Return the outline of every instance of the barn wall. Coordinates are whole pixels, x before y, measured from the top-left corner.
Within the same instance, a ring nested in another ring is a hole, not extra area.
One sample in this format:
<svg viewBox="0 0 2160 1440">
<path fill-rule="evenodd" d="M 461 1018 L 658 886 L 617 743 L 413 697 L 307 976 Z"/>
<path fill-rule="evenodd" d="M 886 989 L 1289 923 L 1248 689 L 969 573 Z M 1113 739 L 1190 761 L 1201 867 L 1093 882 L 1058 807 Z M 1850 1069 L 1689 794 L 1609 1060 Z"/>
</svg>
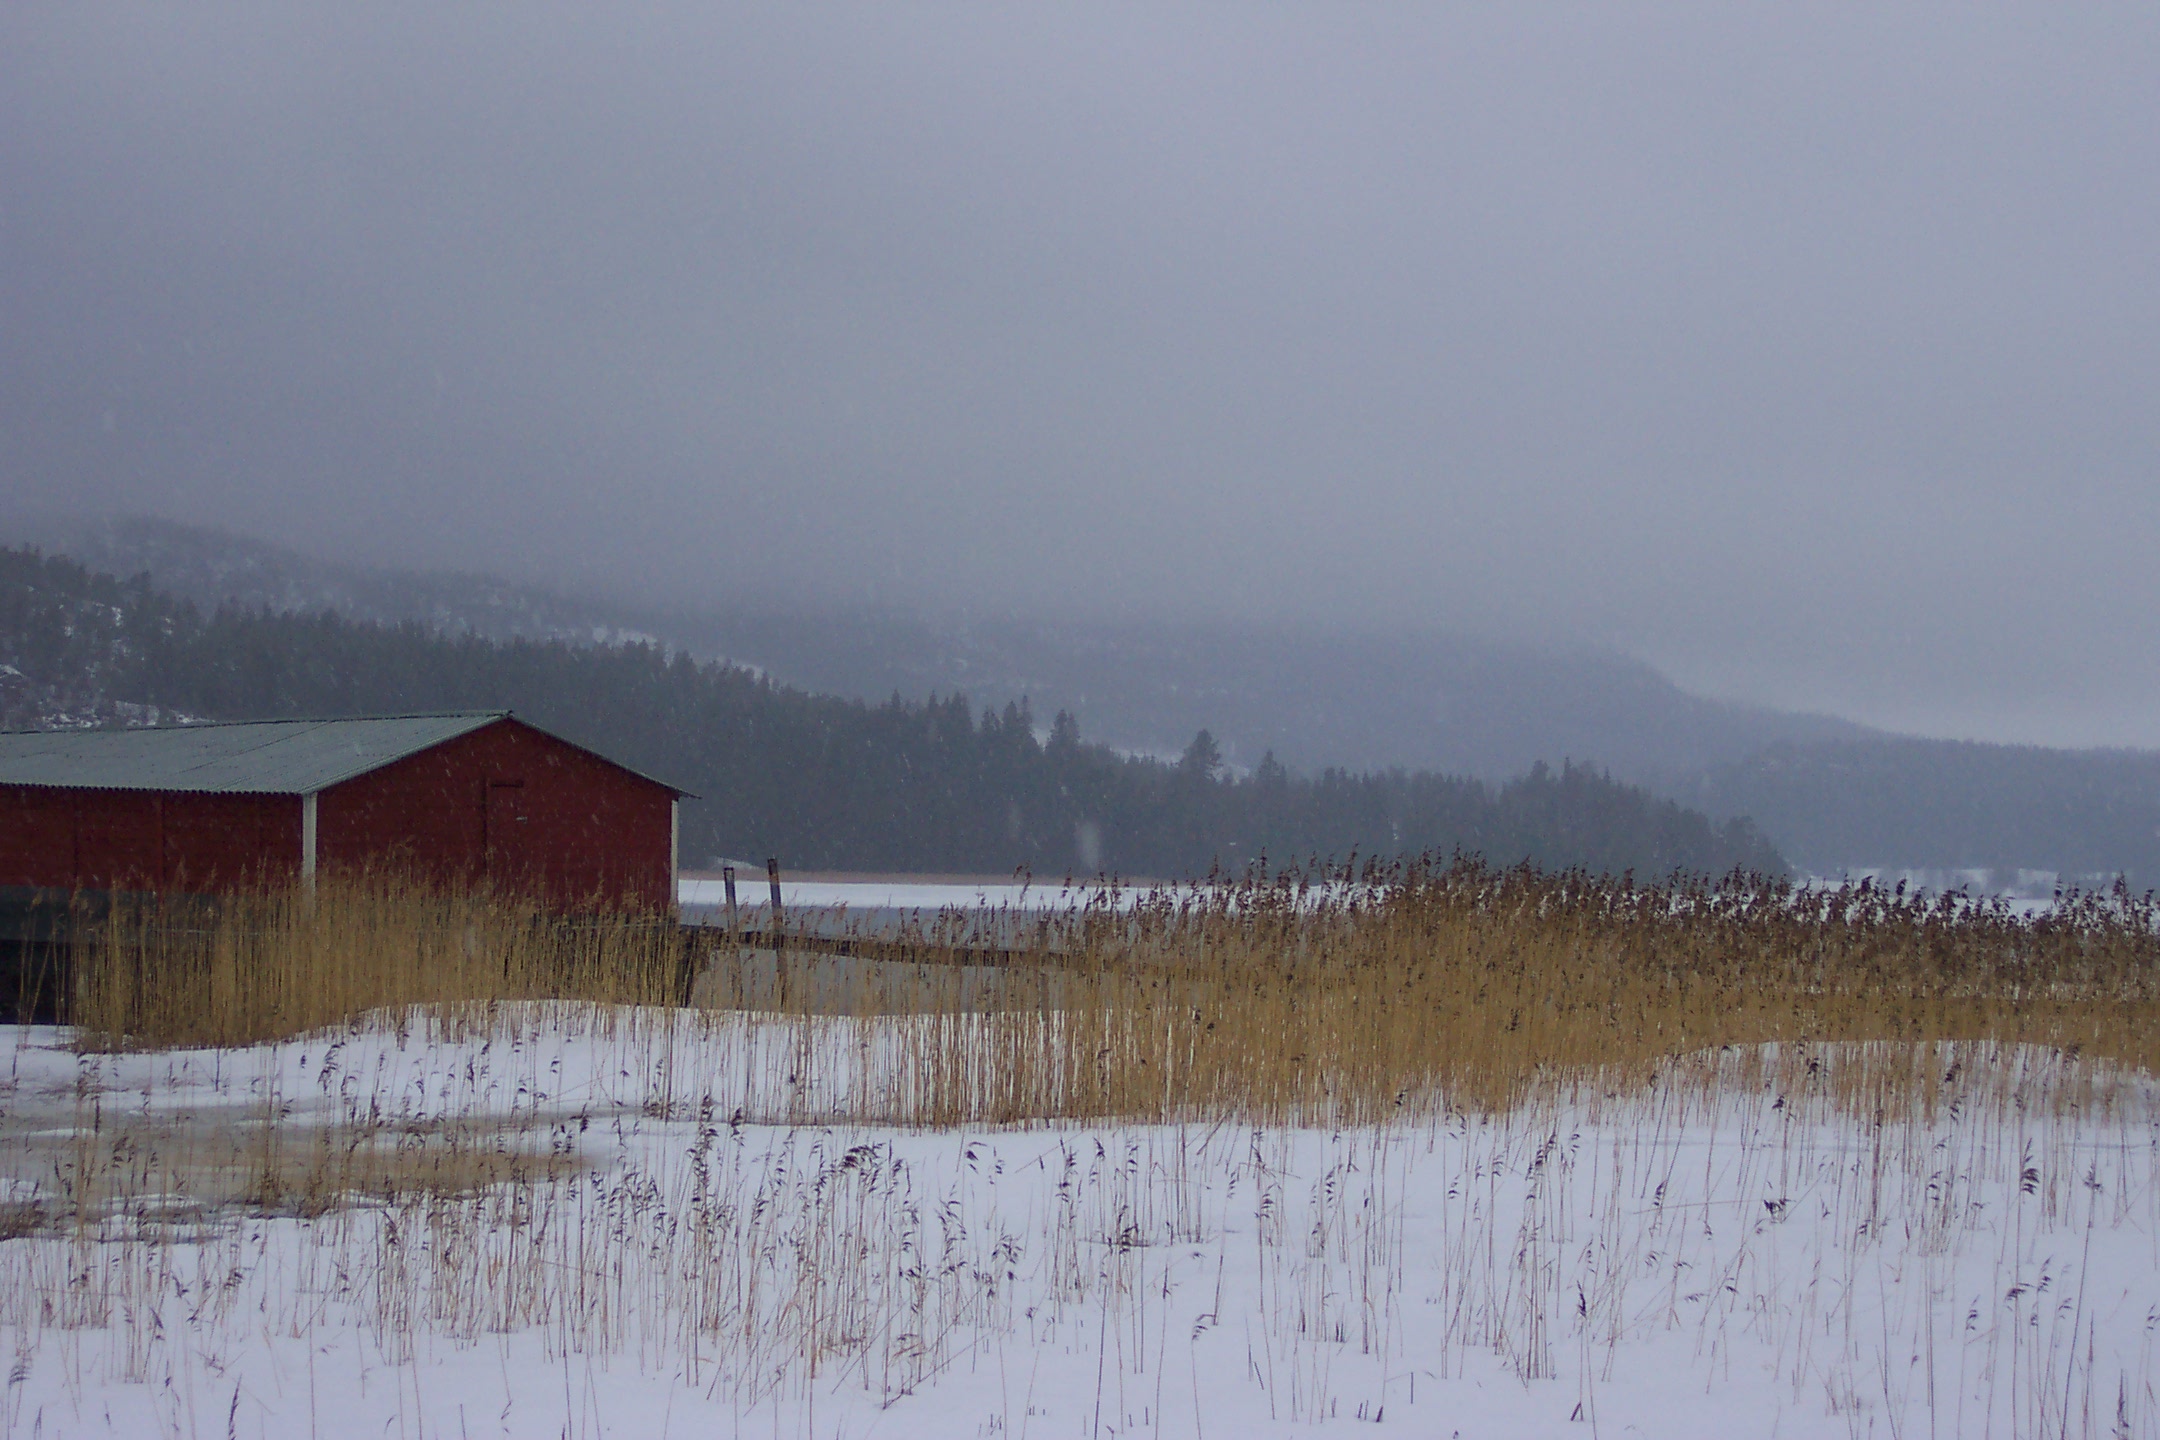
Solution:
<svg viewBox="0 0 2160 1440">
<path fill-rule="evenodd" d="M 290 796 L 165 793 L 33 786 L 0 786 L 0 885 L 55 888 L 214 891 L 260 879 L 288 879 L 298 874 L 300 863 L 300 799 Z"/>
<path fill-rule="evenodd" d="M 375 865 L 408 866 L 443 879 L 489 883 L 538 895 L 554 905 L 577 906 L 603 899 L 663 910 L 673 905 L 671 874 L 672 793 L 513 720 L 505 720 L 325 790 L 318 800 L 318 866 L 324 871 Z"/>
</svg>

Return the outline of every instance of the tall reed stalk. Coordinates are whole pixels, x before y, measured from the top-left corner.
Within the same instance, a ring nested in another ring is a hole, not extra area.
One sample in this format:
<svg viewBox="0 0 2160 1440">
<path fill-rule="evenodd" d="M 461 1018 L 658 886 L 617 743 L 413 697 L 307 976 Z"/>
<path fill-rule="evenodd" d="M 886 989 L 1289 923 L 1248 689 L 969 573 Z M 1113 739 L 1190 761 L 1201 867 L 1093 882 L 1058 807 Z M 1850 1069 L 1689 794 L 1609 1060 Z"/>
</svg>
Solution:
<svg viewBox="0 0 2160 1440">
<path fill-rule="evenodd" d="M 528 901 L 480 890 L 447 888 L 393 875 L 374 874 L 173 904 L 147 899 L 117 902 L 98 922 L 83 927 L 74 946 L 72 1018 L 80 1045 L 89 1049 L 237 1046 L 301 1034 L 373 1011 L 431 1007 L 455 1013 L 505 1000 L 563 998 L 622 1005 L 669 1004 L 680 997 L 684 946 L 678 927 L 663 917 L 634 913 L 553 916 Z"/>
<path fill-rule="evenodd" d="M 2149 896 L 2075 894 L 2036 918 L 1958 896 L 1925 897 L 1863 885 L 1817 892 L 1749 878 L 1667 884 L 1425 862 L 1101 897 L 1033 922 L 1032 947 L 998 968 L 959 965 L 928 939 L 893 963 L 848 962 L 839 985 L 786 984 L 786 971 L 834 966 L 794 944 L 777 958 L 782 982 L 757 994 L 730 982 L 705 992 L 810 1026 L 855 1026 L 853 1045 L 806 1047 L 788 1079 L 805 1086 L 838 1054 L 858 1068 L 847 1088 L 891 1119 L 933 1124 L 1103 1117 L 1365 1123 L 1436 1106 L 1507 1109 L 1538 1086 L 1632 1088 L 1677 1056 L 1764 1043 L 1882 1047 L 1878 1063 L 1845 1066 L 1856 1106 L 1933 1102 L 1933 1048 L 1952 1041 L 2040 1046 L 2138 1071 L 2160 1065 L 2160 916 Z M 207 916 L 122 911 L 80 944 L 75 1018 L 86 1047 L 241 1045 L 339 1023 L 364 1012 L 422 1007 L 454 1019 L 503 1000 L 574 999 L 612 1005 L 671 1006 L 682 998 L 687 940 L 656 916 L 556 918 L 510 900 L 381 879 L 233 899 Z M 698 946 L 727 981 L 738 957 Z"/>
</svg>

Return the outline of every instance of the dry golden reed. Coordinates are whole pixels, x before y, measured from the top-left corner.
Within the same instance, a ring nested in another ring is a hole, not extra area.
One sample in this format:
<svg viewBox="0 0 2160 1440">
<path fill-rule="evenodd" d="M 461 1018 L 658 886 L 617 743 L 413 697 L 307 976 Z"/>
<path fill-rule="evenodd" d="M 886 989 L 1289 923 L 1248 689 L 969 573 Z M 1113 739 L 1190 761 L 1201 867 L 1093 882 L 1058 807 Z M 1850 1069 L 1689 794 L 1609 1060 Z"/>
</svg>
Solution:
<svg viewBox="0 0 2160 1440">
<path fill-rule="evenodd" d="M 457 1013 L 503 1000 L 565 998 L 615 1005 L 669 1004 L 680 998 L 685 945 L 679 928 L 664 917 L 624 912 L 554 915 L 521 898 L 438 886 L 396 875 L 360 875 L 297 886 L 166 904 L 149 898 L 116 904 L 110 913 L 80 928 L 73 950 L 71 1018 L 84 1049 L 238 1046 L 279 1039 L 346 1022 L 367 1012 L 427 1007 Z"/>
<path fill-rule="evenodd" d="M 1016 1123 L 1052 1118 L 1234 1118 L 1268 1123 L 1361 1124 L 1445 1106 L 1505 1110 L 1541 1087 L 1633 1089 L 1677 1057 L 1776 1043 L 1786 1064 L 1815 1047 L 1841 1046 L 1840 1083 L 1856 1111 L 1932 1105 L 1950 1045 L 2041 1046 L 2070 1057 L 2150 1073 L 2160 1061 L 2160 925 L 2152 901 L 2123 892 L 2068 896 L 2045 914 L 2024 917 L 1999 904 L 1858 885 L 1819 891 L 1745 877 L 1658 885 L 1595 876 L 1419 862 L 1347 872 L 1228 880 L 1131 896 L 1103 893 L 1072 913 L 1013 918 L 1033 948 L 970 966 L 927 938 L 898 962 L 834 961 L 797 940 L 779 956 L 690 941 L 656 916 L 551 917 L 510 900 L 379 880 L 235 900 L 195 925 L 152 913 L 117 916 L 78 947 L 75 1018 L 88 1048 L 240 1044 L 303 1033 L 373 1011 L 481 1014 L 492 1001 L 555 998 L 640 1006 L 674 1006 L 686 995 L 685 961 L 713 957 L 704 995 L 792 1021 L 806 1036 L 788 1078 L 841 1056 L 870 1057 L 882 1119 L 915 1124 Z M 772 986 L 741 983 L 760 963 L 777 971 Z M 848 1044 L 809 1043 L 843 1026 Z"/>
</svg>

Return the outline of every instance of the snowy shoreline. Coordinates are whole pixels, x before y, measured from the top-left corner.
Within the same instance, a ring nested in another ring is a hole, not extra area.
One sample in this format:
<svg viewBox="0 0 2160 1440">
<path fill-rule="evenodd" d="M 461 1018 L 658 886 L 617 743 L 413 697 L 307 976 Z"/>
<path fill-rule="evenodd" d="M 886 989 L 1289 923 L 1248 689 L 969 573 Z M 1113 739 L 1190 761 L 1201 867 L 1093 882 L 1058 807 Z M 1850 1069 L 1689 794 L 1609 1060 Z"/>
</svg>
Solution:
<svg viewBox="0 0 2160 1440">
<path fill-rule="evenodd" d="M 312 1435 L 1270 1435 L 1355 1433 L 1664 1436 L 2111 1433 L 2119 1408 L 2135 1434 L 2160 1424 L 2150 1385 L 2160 1310 L 2160 1130 L 2150 1081 L 2117 1075 L 2071 1109 L 2047 1101 L 2071 1072 L 2050 1052 L 1973 1050 L 1932 1121 L 1855 1118 L 1834 1103 L 1828 1047 L 1816 1090 L 1774 1087 L 1758 1057 L 1694 1056 L 1636 1095 L 1557 1094 L 1498 1117 L 1439 1111 L 1389 1126 L 1338 1131 L 1226 1124 L 906 1128 L 863 1120 L 895 1022 L 812 1022 L 554 1005 L 504 1007 L 493 1029 L 451 1037 L 393 1018 L 251 1049 L 78 1057 L 49 1029 L 4 1035 L 10 1240 L 0 1244 L 0 1330 L 17 1355 L 5 1411 L 8 1433 Z M 461 1144 L 532 1162 L 524 1182 L 351 1201 L 309 1214 L 217 1195 L 247 1185 L 180 1153 L 218 1126 L 241 1135 L 241 1157 L 378 1146 L 422 1177 Z M 110 1204 L 71 1226 L 55 1213 L 100 1146 Z"/>
</svg>

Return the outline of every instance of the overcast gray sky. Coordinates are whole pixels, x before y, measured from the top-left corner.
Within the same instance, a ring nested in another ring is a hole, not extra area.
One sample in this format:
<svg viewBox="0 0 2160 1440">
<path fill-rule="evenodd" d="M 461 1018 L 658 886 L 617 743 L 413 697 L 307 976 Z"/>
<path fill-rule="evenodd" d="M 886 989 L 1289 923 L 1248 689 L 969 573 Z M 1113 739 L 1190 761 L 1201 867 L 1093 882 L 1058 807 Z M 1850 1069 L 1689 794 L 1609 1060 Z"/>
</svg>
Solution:
<svg viewBox="0 0 2160 1440">
<path fill-rule="evenodd" d="M 676 595 L 824 593 L 1029 614 L 1207 615 L 1463 627 L 1618 645 L 1701 690 L 1950 735 L 2160 746 L 2160 7 L 2144 4 L 1041 7 L 277 5 L 260 8 L 0 7 L 0 482 L 16 502 L 161 513 L 361 559 L 506 571 Z"/>
</svg>

